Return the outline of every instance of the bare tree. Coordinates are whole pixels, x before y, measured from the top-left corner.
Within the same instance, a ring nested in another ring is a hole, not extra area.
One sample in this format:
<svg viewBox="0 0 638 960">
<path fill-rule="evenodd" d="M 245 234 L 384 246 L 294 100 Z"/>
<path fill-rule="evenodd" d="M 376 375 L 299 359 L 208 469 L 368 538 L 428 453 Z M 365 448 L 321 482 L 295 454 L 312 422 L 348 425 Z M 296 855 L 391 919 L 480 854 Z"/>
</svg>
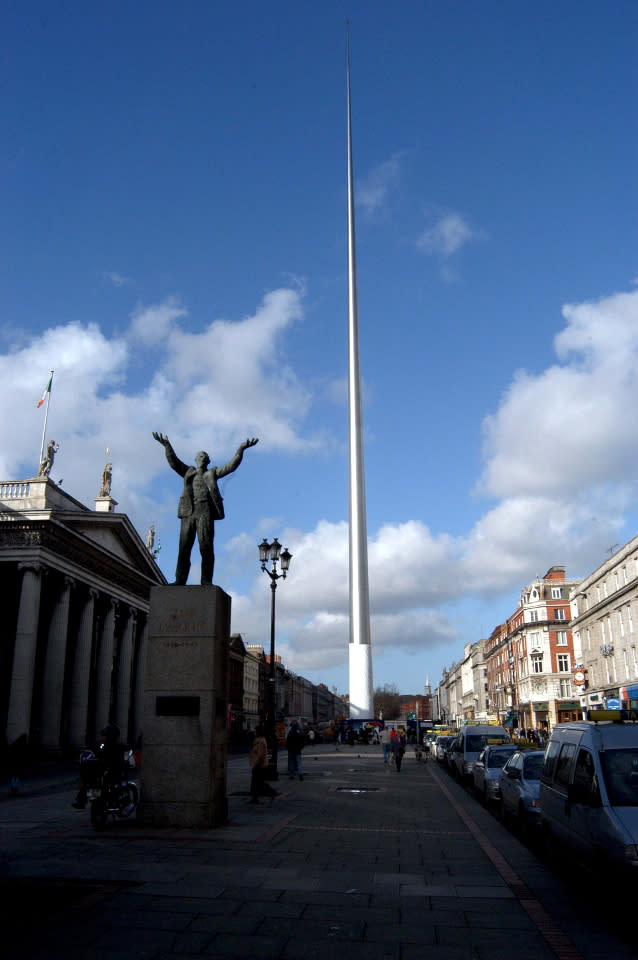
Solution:
<svg viewBox="0 0 638 960">
<path fill-rule="evenodd" d="M 375 718 L 381 716 L 386 720 L 400 719 L 400 695 L 397 687 L 393 684 L 387 684 L 382 687 L 377 687 L 374 691 L 373 698 Z"/>
</svg>

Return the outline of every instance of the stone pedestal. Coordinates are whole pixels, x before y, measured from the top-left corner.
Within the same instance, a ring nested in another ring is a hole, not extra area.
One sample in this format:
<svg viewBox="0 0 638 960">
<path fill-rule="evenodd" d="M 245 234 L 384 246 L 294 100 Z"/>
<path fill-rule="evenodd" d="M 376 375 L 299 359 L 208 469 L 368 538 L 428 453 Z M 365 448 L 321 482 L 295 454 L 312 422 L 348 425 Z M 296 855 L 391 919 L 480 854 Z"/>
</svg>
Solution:
<svg viewBox="0 0 638 960">
<path fill-rule="evenodd" d="M 226 791 L 228 667 L 231 599 L 221 588 L 214 586 L 163 586 L 151 588 L 145 688 L 144 693 L 141 792 L 138 819 L 145 824 L 156 826 L 208 827 L 226 822 L 228 810 Z"/>
</svg>

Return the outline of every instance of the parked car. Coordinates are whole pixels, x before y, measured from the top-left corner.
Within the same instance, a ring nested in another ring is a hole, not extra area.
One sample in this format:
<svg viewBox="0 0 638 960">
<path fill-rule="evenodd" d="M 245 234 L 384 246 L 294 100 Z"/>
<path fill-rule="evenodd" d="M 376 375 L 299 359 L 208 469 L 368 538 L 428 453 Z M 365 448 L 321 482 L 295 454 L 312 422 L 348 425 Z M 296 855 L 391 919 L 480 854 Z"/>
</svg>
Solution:
<svg viewBox="0 0 638 960">
<path fill-rule="evenodd" d="M 425 750 L 432 756 L 434 755 L 434 751 L 437 738 L 437 734 L 431 731 L 426 732 L 423 743 Z"/>
<path fill-rule="evenodd" d="M 544 755 L 544 750 L 516 751 L 509 758 L 499 773 L 500 810 L 503 822 L 510 816 L 523 832 L 528 826 L 537 826 L 540 821 L 539 787 Z"/>
<path fill-rule="evenodd" d="M 514 744 L 499 744 L 487 746 L 482 750 L 472 768 L 473 787 L 476 793 L 488 807 L 490 802 L 498 800 L 500 796 L 499 783 L 499 775 L 503 766 L 506 762 L 517 749 Z"/>
<path fill-rule="evenodd" d="M 471 781 L 473 766 L 482 750 L 487 746 L 508 743 L 512 743 L 509 734 L 505 728 L 501 726 L 488 724 L 468 724 L 461 728 L 450 750 L 449 767 L 453 775 L 462 781 Z"/>
<path fill-rule="evenodd" d="M 445 765 L 447 764 L 447 751 L 450 745 L 456 737 L 449 735 L 440 735 L 435 742 L 435 754 L 436 760 Z"/>
<path fill-rule="evenodd" d="M 628 868 L 636 877 L 638 869 L 638 723 L 638 711 L 602 711 L 588 711 L 589 720 L 560 724 L 553 728 L 545 753 L 539 792 L 542 835 L 548 850 L 554 851 L 557 842 L 584 859 L 591 861 L 601 869 Z"/>
</svg>

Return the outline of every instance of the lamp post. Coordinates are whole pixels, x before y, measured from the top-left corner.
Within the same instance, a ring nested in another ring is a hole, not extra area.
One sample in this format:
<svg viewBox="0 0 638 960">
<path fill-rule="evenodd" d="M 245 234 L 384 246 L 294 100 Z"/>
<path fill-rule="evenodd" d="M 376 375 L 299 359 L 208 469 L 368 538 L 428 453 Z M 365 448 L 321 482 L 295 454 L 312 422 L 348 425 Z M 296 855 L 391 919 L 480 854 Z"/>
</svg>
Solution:
<svg viewBox="0 0 638 960">
<path fill-rule="evenodd" d="M 271 624 L 270 647 L 270 667 L 268 709 L 268 720 L 266 736 L 270 750 L 269 771 L 269 779 L 278 779 L 277 760 L 277 751 L 278 745 L 276 729 L 276 676 L 275 653 L 275 594 L 278 579 L 285 579 L 289 568 L 292 556 L 285 547 L 283 552 L 276 536 L 270 544 L 265 537 L 258 546 L 261 569 L 269 576 L 271 583 Z M 267 565 L 270 561 L 273 569 L 268 569 Z M 281 572 L 276 571 L 279 562 Z"/>
</svg>

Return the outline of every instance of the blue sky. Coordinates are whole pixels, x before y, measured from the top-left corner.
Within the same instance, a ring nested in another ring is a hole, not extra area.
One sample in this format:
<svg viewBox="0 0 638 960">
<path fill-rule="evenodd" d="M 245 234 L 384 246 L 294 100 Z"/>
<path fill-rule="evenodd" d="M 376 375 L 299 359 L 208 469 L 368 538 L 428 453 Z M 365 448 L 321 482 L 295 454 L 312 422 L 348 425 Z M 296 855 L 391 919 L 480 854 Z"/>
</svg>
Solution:
<svg viewBox="0 0 638 960">
<path fill-rule="evenodd" d="M 217 525 L 215 581 L 233 596 L 233 627 L 251 643 L 269 644 L 270 589 L 258 565 L 257 543 L 277 535 L 293 554 L 290 576 L 277 592 L 278 649 L 292 670 L 347 692 L 347 328 L 345 22 L 350 19 L 354 154 L 374 682 L 416 692 L 513 611 L 522 586 L 558 563 L 570 577 L 585 576 L 638 530 L 638 267 L 636 255 L 636 6 L 625 2 L 343 3 L 5 3 L 2 14 L 0 328 L 0 479 L 21 479 L 37 472 L 44 408 L 35 408 L 52 367 L 55 371 L 48 435 L 61 445 L 51 477 L 88 506 L 97 495 L 107 446 L 113 466 L 113 495 L 144 537 L 154 522 L 164 574 L 174 577 L 180 484 L 150 433 L 166 432 L 184 461 L 203 448 L 223 464 L 247 435 L 261 438 L 223 488 L 227 518 Z"/>
</svg>

